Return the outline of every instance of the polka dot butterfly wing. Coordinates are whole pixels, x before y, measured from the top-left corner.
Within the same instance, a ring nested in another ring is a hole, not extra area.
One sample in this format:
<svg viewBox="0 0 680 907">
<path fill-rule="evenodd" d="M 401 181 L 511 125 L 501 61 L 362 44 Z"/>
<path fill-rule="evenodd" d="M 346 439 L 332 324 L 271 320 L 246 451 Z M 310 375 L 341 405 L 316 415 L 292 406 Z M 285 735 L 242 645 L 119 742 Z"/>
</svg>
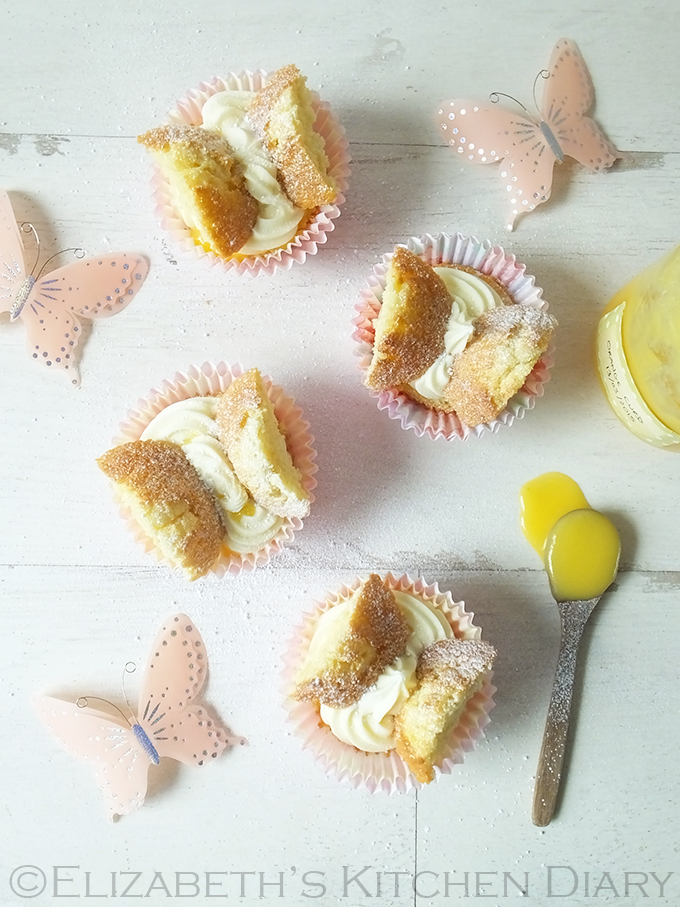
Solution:
<svg viewBox="0 0 680 907">
<path fill-rule="evenodd" d="M 82 334 L 81 319 L 94 320 L 112 316 L 123 310 L 132 301 L 148 272 L 148 266 L 143 256 L 126 252 L 75 261 L 37 278 L 27 272 L 20 233 L 6 192 L 0 189 L 0 312 L 9 312 L 11 321 L 21 318 L 24 324 L 29 351 L 33 358 L 50 368 L 68 370 L 75 385 L 80 381 L 74 355 Z"/>
<path fill-rule="evenodd" d="M 138 714 L 139 724 L 159 756 L 168 756 L 183 763 L 201 765 L 217 757 L 232 740 L 195 701 L 205 681 L 207 670 L 207 658 L 204 643 L 197 629 L 185 615 L 176 615 L 164 624 L 155 642 L 141 689 Z"/>
<path fill-rule="evenodd" d="M 437 119 L 441 130 L 449 145 L 462 159 L 477 163 L 502 162 L 499 172 L 505 187 L 510 207 L 508 229 L 512 230 L 518 216 L 530 212 L 550 198 L 554 166 L 568 155 L 591 170 L 597 171 L 611 166 L 620 155 L 593 121 L 585 115 L 592 105 L 594 97 L 592 83 L 583 57 L 574 42 L 561 38 L 553 48 L 544 88 L 541 109 L 541 118 L 538 122 L 525 110 L 515 113 L 491 104 L 487 105 L 473 100 L 460 99 L 444 102 L 438 111 Z"/>
<path fill-rule="evenodd" d="M 207 657 L 200 633 L 185 614 L 177 614 L 165 621 L 154 643 L 142 685 L 137 716 L 128 721 L 122 713 L 120 719 L 82 702 L 72 703 L 49 697 L 39 697 L 35 703 L 39 714 L 63 747 L 90 766 L 102 790 L 111 817 L 130 813 L 144 802 L 147 786 L 147 774 L 150 765 L 159 763 L 161 757 L 169 757 L 188 764 L 202 765 L 218 756 L 226 747 L 243 740 L 229 734 L 213 719 L 204 706 L 195 703 L 207 675 Z"/>
</svg>

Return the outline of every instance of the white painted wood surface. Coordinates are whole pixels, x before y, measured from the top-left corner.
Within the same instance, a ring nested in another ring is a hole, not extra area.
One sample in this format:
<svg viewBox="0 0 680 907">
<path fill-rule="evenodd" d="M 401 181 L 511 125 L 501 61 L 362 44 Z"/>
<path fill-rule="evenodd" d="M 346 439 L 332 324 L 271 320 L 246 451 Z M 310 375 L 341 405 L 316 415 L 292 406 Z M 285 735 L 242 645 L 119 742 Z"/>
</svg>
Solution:
<svg viewBox="0 0 680 907">
<path fill-rule="evenodd" d="M 0 905 L 25 903 L 9 884 L 15 868 L 31 864 L 47 874 L 46 888 L 35 903 L 63 903 L 52 895 L 111 896 L 114 872 L 119 898 L 133 871 L 142 874 L 129 894 L 147 893 L 152 904 L 197 893 L 190 885 L 176 890 L 176 872 L 199 875 L 198 903 L 207 902 L 206 873 L 215 873 L 212 891 L 241 904 L 448 904 L 460 901 L 467 872 L 469 901 L 502 904 L 521 897 L 511 878 L 529 885 L 523 904 L 642 902 L 643 893 L 669 905 L 680 900 L 677 797 L 679 589 L 677 456 L 648 447 L 620 427 L 601 393 L 593 363 L 593 330 L 606 301 L 630 276 L 680 241 L 680 126 L 675 101 L 680 74 L 673 3 L 606 2 L 424 4 L 397 2 L 326 4 L 299 0 L 147 4 L 0 0 L 0 184 L 9 191 L 18 219 L 35 223 L 46 255 L 74 245 L 96 252 L 136 248 L 152 263 L 147 283 L 127 313 L 93 327 L 83 351 L 81 389 L 38 367 L 27 357 L 22 325 L 0 318 L 1 421 L 0 512 L 2 614 Z M 497 649 L 497 704 L 485 739 L 454 774 L 416 795 L 368 795 L 327 778 L 290 732 L 279 700 L 281 653 L 299 614 L 326 590 L 369 570 L 419 573 L 466 602 Z M 252 575 L 189 584 L 145 557 L 119 518 L 94 457 L 106 450 L 129 406 L 178 368 L 222 359 L 261 367 L 299 401 L 316 437 L 319 486 L 311 515 L 292 548 Z M 269 279 L 236 279 L 171 248 L 156 221 L 149 191 L 150 165 L 134 136 L 156 124 L 184 91 L 225 70 L 273 68 L 294 60 L 341 117 L 351 143 L 352 173 L 347 203 L 327 244 L 309 263 Z M 351 319 L 358 292 L 379 256 L 412 234 L 458 230 L 502 243 L 529 265 L 560 323 L 552 379 L 534 411 L 497 435 L 450 444 L 417 438 L 386 417 L 362 388 L 352 352 Z M 151 774 L 151 794 L 141 811 L 109 825 L 88 771 L 59 748 L 30 709 L 35 692 L 119 698 L 120 670 L 129 659 L 143 663 L 161 619 L 178 608 L 193 616 L 209 647 L 211 675 L 205 698 L 248 743 L 200 772 L 165 764 Z M 502 188 L 493 168 L 466 169 L 438 139 L 432 116 L 442 98 L 505 91 L 529 103 L 533 79 L 563 34 L 580 44 L 597 91 L 596 118 L 627 159 L 598 177 L 569 162 L 556 169 L 553 199 L 506 234 Z M 622 530 L 623 562 L 617 587 L 603 599 L 586 633 L 564 797 L 554 823 L 540 831 L 530 821 L 533 780 L 558 644 L 558 619 L 544 574 L 518 528 L 518 490 L 525 480 L 553 468 L 569 473 Z M 40 878 L 23 876 L 25 890 Z"/>
</svg>

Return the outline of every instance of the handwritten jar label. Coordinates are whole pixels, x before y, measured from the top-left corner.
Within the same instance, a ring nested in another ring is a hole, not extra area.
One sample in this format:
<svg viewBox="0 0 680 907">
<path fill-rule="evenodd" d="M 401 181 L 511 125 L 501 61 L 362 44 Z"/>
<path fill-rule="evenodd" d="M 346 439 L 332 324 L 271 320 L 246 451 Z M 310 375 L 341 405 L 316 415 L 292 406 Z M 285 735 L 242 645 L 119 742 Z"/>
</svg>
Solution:
<svg viewBox="0 0 680 907">
<path fill-rule="evenodd" d="M 646 442 L 659 447 L 680 445 L 680 435 L 672 431 L 658 419 L 647 405 L 640 394 L 630 372 L 623 349 L 621 324 L 626 301 L 603 316 L 599 323 L 597 335 L 597 363 L 604 388 L 610 404 L 618 417 L 634 434 Z"/>
</svg>

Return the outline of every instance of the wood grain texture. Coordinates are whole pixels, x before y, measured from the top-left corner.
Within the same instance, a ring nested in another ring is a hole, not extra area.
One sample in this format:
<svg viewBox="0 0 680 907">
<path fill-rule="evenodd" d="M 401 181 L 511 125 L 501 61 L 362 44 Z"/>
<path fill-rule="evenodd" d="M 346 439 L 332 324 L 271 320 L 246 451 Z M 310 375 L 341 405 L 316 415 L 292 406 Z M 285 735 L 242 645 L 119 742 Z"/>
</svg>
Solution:
<svg viewBox="0 0 680 907">
<path fill-rule="evenodd" d="M 273 886 L 262 891 L 280 903 L 353 904 L 367 897 L 348 876 L 370 867 L 359 879 L 377 904 L 455 903 L 465 871 L 471 900 L 484 894 L 504 903 L 504 872 L 525 883 L 531 907 L 553 904 L 547 867 L 571 867 L 577 878 L 569 904 L 588 905 L 605 870 L 620 897 L 644 872 L 649 897 L 675 865 L 678 725 L 677 647 L 680 581 L 677 457 L 644 445 L 622 428 L 606 404 L 594 367 L 593 332 L 606 301 L 634 274 L 680 241 L 680 126 L 674 103 L 680 70 L 673 5 L 593 2 L 426 5 L 350 0 L 333 8 L 307 0 L 205 1 L 198 10 L 173 0 L 161 4 L 0 1 L 0 183 L 9 193 L 18 219 L 37 226 L 45 257 L 74 245 L 93 253 L 130 248 L 146 255 L 152 268 L 140 295 L 125 312 L 86 331 L 79 390 L 34 365 L 26 352 L 22 325 L 0 315 L 0 427 L 0 595 L 6 628 L 0 643 L 2 752 L 0 904 L 22 903 L 6 881 L 21 864 L 80 866 L 69 892 L 85 893 L 84 871 L 92 872 L 92 892 L 107 890 L 111 872 L 143 871 L 147 889 L 155 873 L 208 871 L 252 872 L 241 898 L 238 876 L 229 878 L 231 900 L 260 905 L 260 881 L 275 883 L 284 872 L 285 897 Z M 486 738 L 455 773 L 415 795 L 369 795 L 328 778 L 291 732 L 280 704 L 281 655 L 299 615 L 327 590 L 373 570 L 421 574 L 466 602 L 499 654 L 494 681 L 499 690 Z M 261 368 L 301 404 L 316 440 L 319 485 L 311 514 L 290 548 L 253 574 L 190 583 L 150 561 L 122 523 L 94 459 L 108 448 L 129 407 L 165 378 L 192 364 L 221 360 Z M 238 279 L 173 248 L 157 222 L 150 193 L 150 165 L 135 135 L 159 123 L 185 90 L 227 70 L 273 68 L 295 61 L 347 129 L 353 161 L 347 202 L 326 245 L 304 265 L 268 279 Z M 449 444 L 418 438 L 380 412 L 361 384 L 351 337 L 353 308 L 375 262 L 410 235 L 457 230 L 501 243 L 528 264 L 559 322 L 552 376 L 534 410 L 499 434 Z M 205 697 L 229 727 L 250 740 L 203 771 L 160 765 L 146 806 L 116 825 L 107 825 L 93 778 L 54 743 L 30 708 L 34 693 L 100 695 L 121 702 L 120 675 L 126 661 L 143 662 L 161 619 L 177 609 L 193 616 L 208 646 L 211 673 Z M 592 175 L 570 161 L 556 168 L 552 199 L 507 234 L 502 186 L 494 168 L 466 168 L 439 141 L 433 114 L 443 98 L 508 92 L 529 106 L 533 81 L 559 36 L 574 38 L 589 65 L 596 91 L 595 118 L 626 157 L 605 174 Z M 530 824 L 534 774 L 558 649 L 559 621 L 543 570 L 518 529 L 518 490 L 525 480 L 549 469 L 569 473 L 622 533 L 622 571 L 588 623 L 582 642 L 568 750 L 569 770 L 554 820 L 543 832 Z M 570 890 L 574 875 L 553 871 L 553 895 Z M 680 880 L 667 882 L 668 903 L 680 898 Z M 162 889 L 147 902 L 167 903 Z"/>
</svg>

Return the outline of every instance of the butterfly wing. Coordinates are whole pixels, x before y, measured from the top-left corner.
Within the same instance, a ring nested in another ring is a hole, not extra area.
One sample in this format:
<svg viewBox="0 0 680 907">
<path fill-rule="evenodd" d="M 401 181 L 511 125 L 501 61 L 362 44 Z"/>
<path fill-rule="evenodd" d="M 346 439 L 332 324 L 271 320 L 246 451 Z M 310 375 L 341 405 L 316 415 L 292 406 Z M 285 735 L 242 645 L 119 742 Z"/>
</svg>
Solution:
<svg viewBox="0 0 680 907">
<path fill-rule="evenodd" d="M 0 188 L 0 312 L 10 312 L 16 294 L 26 275 L 23 248 L 19 230 L 8 195 L 4 190 Z"/>
<path fill-rule="evenodd" d="M 90 259 L 72 262 L 50 273 L 36 281 L 20 313 L 26 328 L 27 341 L 31 355 L 49 367 L 70 370 L 74 376 L 74 383 L 79 383 L 73 354 L 82 334 L 80 318 L 95 320 L 114 315 L 121 311 L 132 301 L 148 272 L 148 266 L 144 258 L 133 253 L 118 253 Z"/>
<path fill-rule="evenodd" d="M 110 816 L 128 814 L 142 804 L 146 795 L 149 760 L 136 739 L 132 729 L 104 712 L 89 707 L 81 708 L 76 704 L 50 697 L 41 697 L 35 700 L 35 706 L 43 721 L 66 750 L 91 767 L 104 795 Z"/>
<path fill-rule="evenodd" d="M 155 641 L 141 690 L 138 720 L 159 755 L 170 757 L 187 764 L 201 765 L 220 754 L 225 747 L 234 741 L 207 712 L 204 706 L 194 703 L 207 676 L 207 656 L 204 643 L 198 630 L 185 614 L 175 614 L 165 621 Z"/>
<path fill-rule="evenodd" d="M 544 88 L 542 104 L 542 116 L 554 135 L 563 153 L 570 156 L 589 169 L 597 171 L 611 166 L 620 155 L 592 119 L 585 115 L 594 102 L 594 91 L 591 78 L 582 55 L 573 41 L 562 38 L 556 44 L 551 55 L 548 78 Z"/>
<path fill-rule="evenodd" d="M 504 162 L 499 171 L 505 187 L 510 207 L 508 227 L 511 230 L 518 215 L 532 210 L 550 197 L 553 167 L 557 159 L 539 126 L 526 113 L 513 113 L 494 105 L 485 105 L 468 99 L 455 99 L 441 105 L 437 117 L 441 132 L 449 145 L 462 159 L 475 163 Z"/>
</svg>

